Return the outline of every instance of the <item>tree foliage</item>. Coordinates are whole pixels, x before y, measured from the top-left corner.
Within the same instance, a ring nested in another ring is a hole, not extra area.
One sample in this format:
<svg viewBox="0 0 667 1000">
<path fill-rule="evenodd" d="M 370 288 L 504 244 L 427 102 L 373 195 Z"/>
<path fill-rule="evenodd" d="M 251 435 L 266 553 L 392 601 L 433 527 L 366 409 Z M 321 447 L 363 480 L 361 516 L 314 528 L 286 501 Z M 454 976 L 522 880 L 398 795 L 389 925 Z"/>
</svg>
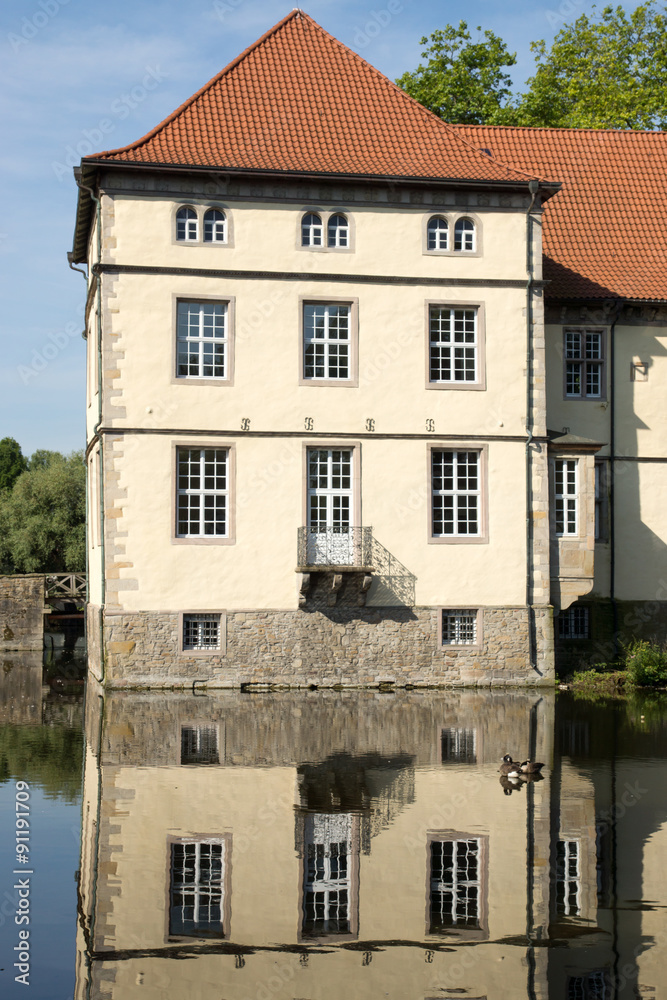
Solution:
<svg viewBox="0 0 667 1000">
<path fill-rule="evenodd" d="M 0 491 L 7 489 L 11 489 L 19 475 L 27 469 L 27 460 L 23 455 L 20 446 L 16 440 L 7 436 L 0 441 Z"/>
<path fill-rule="evenodd" d="M 650 0 L 629 13 L 620 6 L 606 6 L 590 15 L 584 13 L 572 24 L 563 27 L 549 47 L 544 39 L 531 43 L 537 66 L 523 93 L 513 94 L 511 78 L 503 70 L 517 61 L 499 37 L 486 30 L 483 39 L 472 42 L 465 22 L 437 30 L 430 37 L 430 46 L 422 55 L 429 61 L 411 73 L 406 73 L 396 82 L 417 100 L 447 122 L 466 124 L 511 125 L 572 128 L 667 129 L 667 9 Z"/>
<path fill-rule="evenodd" d="M 488 29 L 478 41 L 473 41 L 465 21 L 460 21 L 459 26 L 448 25 L 421 39 L 421 44 L 429 46 L 422 53 L 422 58 L 429 60 L 412 72 L 406 72 L 396 83 L 414 98 L 445 121 L 466 124 L 503 124 L 504 109 L 511 96 L 511 78 L 503 69 L 515 64 L 516 56 L 508 51 L 504 42 Z"/>
<path fill-rule="evenodd" d="M 528 88 L 519 101 L 516 110 L 517 124 L 573 128 L 664 129 L 667 125 L 667 7 L 660 12 L 651 0 L 628 13 L 620 6 L 605 6 L 598 15 L 582 15 L 571 25 L 564 26 L 549 49 L 543 40 L 531 43 L 537 64 L 535 75 L 527 81 Z"/>
<path fill-rule="evenodd" d="M 4 490 L 0 496 L 0 565 L 4 572 L 70 572 L 83 571 L 85 567 L 85 466 L 81 452 L 66 457 L 54 452 L 36 452 L 30 462 L 30 468 L 17 478 L 11 490 Z"/>
</svg>

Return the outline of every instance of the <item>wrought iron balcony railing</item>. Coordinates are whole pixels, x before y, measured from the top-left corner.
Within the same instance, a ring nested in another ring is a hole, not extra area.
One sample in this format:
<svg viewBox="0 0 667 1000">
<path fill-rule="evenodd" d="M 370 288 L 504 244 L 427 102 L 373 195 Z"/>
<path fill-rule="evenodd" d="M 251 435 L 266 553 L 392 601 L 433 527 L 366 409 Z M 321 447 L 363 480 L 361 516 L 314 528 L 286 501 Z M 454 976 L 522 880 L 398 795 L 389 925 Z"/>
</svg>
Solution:
<svg viewBox="0 0 667 1000">
<path fill-rule="evenodd" d="M 372 565 L 372 528 L 358 526 L 336 527 L 322 527 L 312 526 L 298 528 L 298 564 L 300 568 L 316 569 L 330 567 L 368 570 Z"/>
</svg>

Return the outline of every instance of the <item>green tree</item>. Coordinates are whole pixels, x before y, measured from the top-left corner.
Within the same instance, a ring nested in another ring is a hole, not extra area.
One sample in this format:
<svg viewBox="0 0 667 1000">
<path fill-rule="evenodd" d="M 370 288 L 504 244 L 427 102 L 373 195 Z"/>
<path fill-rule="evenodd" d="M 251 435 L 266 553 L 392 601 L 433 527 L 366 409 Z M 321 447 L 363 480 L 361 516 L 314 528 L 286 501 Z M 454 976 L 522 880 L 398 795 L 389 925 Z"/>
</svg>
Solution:
<svg viewBox="0 0 667 1000">
<path fill-rule="evenodd" d="M 652 0 L 627 13 L 621 6 L 605 6 L 599 14 L 583 15 L 560 31 L 549 49 L 543 40 L 532 43 L 537 65 L 535 75 L 527 81 L 528 88 L 518 101 L 514 120 L 516 124 L 572 128 L 667 129 L 667 8 L 658 9 Z"/>
<path fill-rule="evenodd" d="M 448 122 L 466 124 L 505 124 L 511 111 L 511 78 L 503 69 L 516 63 L 516 55 L 509 52 L 504 42 L 490 30 L 484 31 L 483 38 L 473 42 L 466 21 L 461 21 L 458 27 L 448 25 L 421 39 L 421 44 L 429 46 L 422 53 L 422 58 L 429 60 L 412 72 L 407 72 L 396 81 L 401 88 L 439 117 Z"/>
<path fill-rule="evenodd" d="M 7 436 L 0 441 L 0 491 L 11 488 L 16 480 L 27 468 L 27 460 L 23 455 L 20 446 L 16 440 Z"/>
<path fill-rule="evenodd" d="M 74 453 L 66 458 L 55 453 L 46 453 L 51 456 L 48 463 L 40 463 L 21 474 L 11 490 L 5 490 L 0 499 L 0 565 L 4 572 L 68 572 L 83 571 L 85 567 L 85 466 L 82 453 Z"/>
</svg>

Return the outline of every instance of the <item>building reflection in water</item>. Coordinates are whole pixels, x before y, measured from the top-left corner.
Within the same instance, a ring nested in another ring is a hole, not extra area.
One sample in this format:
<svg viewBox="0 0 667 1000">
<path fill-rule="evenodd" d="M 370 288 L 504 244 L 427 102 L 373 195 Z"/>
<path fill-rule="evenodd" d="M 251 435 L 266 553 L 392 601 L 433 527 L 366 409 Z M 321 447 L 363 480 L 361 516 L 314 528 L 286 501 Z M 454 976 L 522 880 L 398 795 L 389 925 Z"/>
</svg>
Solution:
<svg viewBox="0 0 667 1000">
<path fill-rule="evenodd" d="M 364 998 L 517 997 L 586 1000 L 659 995 L 644 984 L 660 982 L 659 914 L 619 906 L 619 900 L 642 899 L 642 857 L 667 896 L 661 818 L 640 794 L 624 829 L 613 806 L 632 769 L 612 755 L 614 732 L 557 708 L 554 694 L 457 692 L 379 694 L 375 692 L 152 694 L 99 692 L 88 697 L 80 887 L 77 993 L 78 1000 L 132 1000 L 195 996 L 204 1000 Z M 516 783 L 498 779 L 498 761 L 506 751 L 547 761 L 545 780 Z M 621 876 L 618 853 L 634 839 L 643 850 Z"/>
</svg>

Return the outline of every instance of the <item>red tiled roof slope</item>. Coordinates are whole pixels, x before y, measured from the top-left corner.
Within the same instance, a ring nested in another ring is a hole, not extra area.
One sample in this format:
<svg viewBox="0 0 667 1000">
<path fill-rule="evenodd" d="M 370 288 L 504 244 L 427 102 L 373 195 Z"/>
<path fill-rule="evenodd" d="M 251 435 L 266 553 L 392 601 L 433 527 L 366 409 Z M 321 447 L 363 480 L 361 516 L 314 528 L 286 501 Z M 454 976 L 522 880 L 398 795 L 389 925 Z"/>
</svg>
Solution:
<svg viewBox="0 0 667 1000">
<path fill-rule="evenodd" d="M 543 242 L 545 278 L 550 280 L 546 295 L 560 298 L 621 297 L 629 299 L 667 300 L 667 133 L 651 132 L 456 126 L 456 130 L 475 145 L 489 148 L 493 155 L 524 170 L 559 179 L 563 188 L 546 204 Z"/>
<path fill-rule="evenodd" d="M 526 183 L 530 176 L 503 163 L 501 156 L 491 160 L 460 133 L 434 116 L 301 11 L 295 10 L 257 41 L 157 127 L 141 139 L 121 149 L 96 154 L 83 160 L 261 170 Z"/>
</svg>

